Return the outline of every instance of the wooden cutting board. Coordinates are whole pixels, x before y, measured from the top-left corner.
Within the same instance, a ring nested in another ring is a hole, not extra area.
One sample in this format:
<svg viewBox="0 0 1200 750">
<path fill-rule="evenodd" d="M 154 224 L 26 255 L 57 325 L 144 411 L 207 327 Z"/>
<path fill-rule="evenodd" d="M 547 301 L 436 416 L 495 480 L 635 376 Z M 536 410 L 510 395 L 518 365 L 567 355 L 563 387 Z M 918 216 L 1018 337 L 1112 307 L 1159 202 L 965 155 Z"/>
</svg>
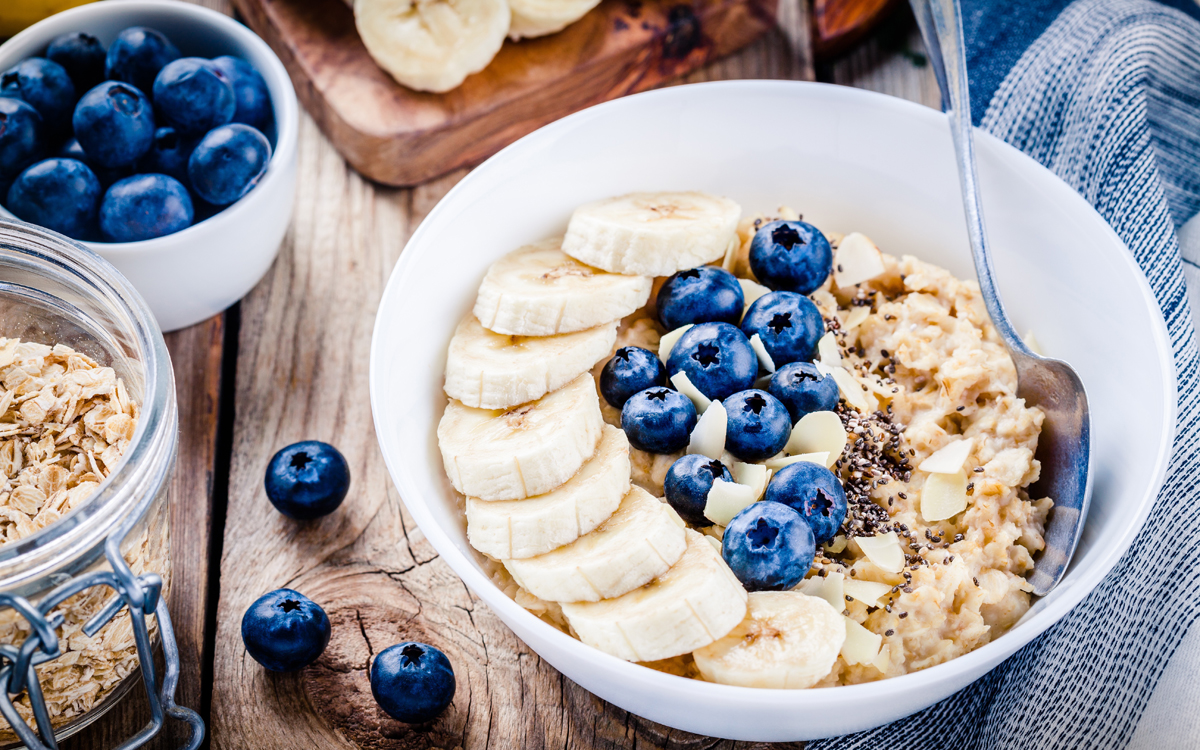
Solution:
<svg viewBox="0 0 1200 750">
<path fill-rule="evenodd" d="M 371 59 L 356 32 L 352 11 L 340 0 L 232 0 L 249 25 L 269 43 L 287 67 L 301 102 L 336 148 L 355 169 L 372 180 L 398 186 L 416 185 L 463 166 L 475 165 L 509 143 L 543 125 L 587 106 L 653 87 L 743 47 L 774 26 L 777 0 L 608 0 L 559 34 L 517 43 L 507 42 L 486 70 L 469 77 L 461 87 L 444 94 L 419 93 L 399 85 Z"/>
</svg>

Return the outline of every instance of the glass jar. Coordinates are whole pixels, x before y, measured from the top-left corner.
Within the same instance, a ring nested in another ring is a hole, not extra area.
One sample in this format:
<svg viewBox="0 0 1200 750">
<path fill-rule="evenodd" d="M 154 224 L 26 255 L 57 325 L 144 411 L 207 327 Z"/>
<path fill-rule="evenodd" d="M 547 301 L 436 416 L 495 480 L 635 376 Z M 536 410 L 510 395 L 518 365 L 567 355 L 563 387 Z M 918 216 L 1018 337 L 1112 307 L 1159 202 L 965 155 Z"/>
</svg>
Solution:
<svg viewBox="0 0 1200 750">
<path fill-rule="evenodd" d="M 95 721 L 141 680 L 150 703 L 153 722 L 122 748 L 138 747 L 157 732 L 167 714 L 193 724 L 191 747 L 198 746 L 204 731 L 199 715 L 173 704 L 179 660 L 166 606 L 170 580 L 168 484 L 178 445 L 178 419 L 171 362 L 155 320 L 136 290 L 109 263 L 70 239 L 28 224 L 0 221 L 0 337 L 50 345 L 62 344 L 112 369 L 125 387 L 109 398 L 138 405 L 136 428 L 105 479 L 77 507 L 29 535 L 0 545 L 0 689 L 0 713 L 7 721 L 0 744 L 22 743 L 31 748 L 56 747 L 52 733 L 60 739 Z M 152 648 L 160 643 L 166 664 L 160 675 L 155 667 Z"/>
</svg>

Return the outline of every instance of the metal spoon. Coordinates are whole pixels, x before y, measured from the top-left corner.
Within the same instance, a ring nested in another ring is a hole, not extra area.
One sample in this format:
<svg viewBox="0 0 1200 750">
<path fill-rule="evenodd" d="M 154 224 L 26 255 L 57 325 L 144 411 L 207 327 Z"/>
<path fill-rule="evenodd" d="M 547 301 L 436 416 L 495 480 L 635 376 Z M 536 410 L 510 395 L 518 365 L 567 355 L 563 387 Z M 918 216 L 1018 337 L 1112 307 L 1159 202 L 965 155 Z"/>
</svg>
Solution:
<svg viewBox="0 0 1200 750">
<path fill-rule="evenodd" d="M 1015 364 L 1018 377 L 1018 396 L 1046 413 L 1036 455 L 1041 462 L 1041 476 L 1030 497 L 1050 497 L 1054 502 L 1045 533 L 1046 548 L 1035 561 L 1035 569 L 1029 580 L 1036 595 L 1045 596 L 1059 583 L 1076 548 L 1091 495 L 1090 448 L 1090 423 L 1087 398 L 1083 384 L 1073 369 L 1064 362 L 1035 355 L 1017 334 L 1006 313 L 996 285 L 981 206 L 974 151 L 961 11 L 957 0 L 910 0 L 941 90 L 955 148 L 969 238 L 982 295 L 995 328 L 1005 342 Z"/>
</svg>

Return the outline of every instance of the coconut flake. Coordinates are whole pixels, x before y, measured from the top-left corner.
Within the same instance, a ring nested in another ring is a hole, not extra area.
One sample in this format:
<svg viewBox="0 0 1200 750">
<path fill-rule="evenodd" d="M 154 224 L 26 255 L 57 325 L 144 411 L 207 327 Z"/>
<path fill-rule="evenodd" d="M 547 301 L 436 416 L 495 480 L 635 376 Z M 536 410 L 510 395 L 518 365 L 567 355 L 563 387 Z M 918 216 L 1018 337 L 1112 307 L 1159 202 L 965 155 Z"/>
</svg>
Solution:
<svg viewBox="0 0 1200 750">
<path fill-rule="evenodd" d="M 680 338 L 694 325 L 688 324 L 673 330 L 665 334 L 660 338 L 658 354 L 660 359 L 664 362 L 669 358 L 671 351 Z"/>
<path fill-rule="evenodd" d="M 721 401 L 713 401 L 708 408 L 704 410 L 691 433 L 686 453 L 691 454 L 699 454 L 718 461 L 725 448 L 728 421 L 727 413 Z"/>
<path fill-rule="evenodd" d="M 766 460 L 763 465 L 767 468 L 773 471 L 777 471 L 789 465 L 800 462 L 807 462 L 817 464 L 829 468 L 833 462 L 829 460 L 830 453 L 825 451 L 820 452 L 799 454 L 799 455 L 776 457 Z"/>
<path fill-rule="evenodd" d="M 754 489 L 734 482 L 728 482 L 719 478 L 714 481 L 707 495 L 704 516 L 717 525 L 726 526 L 737 514 L 757 500 L 754 494 Z"/>
<path fill-rule="evenodd" d="M 698 413 L 703 415 L 712 403 L 690 380 L 687 376 L 685 372 L 681 370 L 670 378 L 671 382 L 679 392 L 688 397 L 693 403 Z"/>
<path fill-rule="evenodd" d="M 954 441 L 944 446 L 929 456 L 918 465 L 918 470 L 938 474 L 955 474 L 962 470 L 964 464 L 970 454 L 973 444 L 973 438 L 967 438 Z"/>
<path fill-rule="evenodd" d="M 885 534 L 878 534 L 866 537 L 855 537 L 854 540 L 868 559 L 882 570 L 891 573 L 898 573 L 903 570 L 905 561 L 904 555 L 896 532 L 892 531 Z"/>
<path fill-rule="evenodd" d="M 723 548 L 722 542 L 711 536 L 704 536 L 708 541 L 714 548 L 719 555 L 721 555 L 723 551 L 722 546 Z"/>
<path fill-rule="evenodd" d="M 861 325 L 870 315 L 870 308 L 866 306 L 853 307 L 842 325 L 842 331 L 849 331 Z"/>
<path fill-rule="evenodd" d="M 756 333 L 750 339 L 750 343 L 752 348 L 758 357 L 760 363 L 766 371 L 773 374 L 776 370 L 776 366 L 761 339 L 760 335 Z"/>
<path fill-rule="evenodd" d="M 926 480 L 921 493 L 921 515 L 929 523 L 948 519 L 965 510 L 967 503 L 967 474 L 961 470 L 954 474 L 932 473 Z"/>
<path fill-rule="evenodd" d="M 851 287 L 877 277 L 885 271 L 882 254 L 872 241 L 863 234 L 855 232 L 848 235 L 841 240 L 833 261 L 835 282 L 838 288 Z"/>
<path fill-rule="evenodd" d="M 764 494 L 772 472 L 768 467 L 762 464 L 756 464 L 740 462 L 735 462 L 731 468 L 731 473 L 736 483 L 749 487 L 755 491 L 755 500 L 761 498 Z"/>
<path fill-rule="evenodd" d="M 818 353 L 821 363 L 830 368 L 834 368 L 841 365 L 842 359 L 839 346 L 833 333 L 830 332 L 823 335 L 818 342 L 817 347 Z"/>
<path fill-rule="evenodd" d="M 770 289 L 754 281 L 747 279 L 739 278 L 738 282 L 742 289 L 744 298 L 744 312 L 758 299 L 772 291 Z"/>
<path fill-rule="evenodd" d="M 848 404 L 863 413 L 870 413 L 872 410 L 867 399 L 866 389 L 843 367 L 833 367 L 830 374 L 838 386 L 842 396 Z"/>
<path fill-rule="evenodd" d="M 878 607 L 882 606 L 880 599 L 891 590 L 891 586 L 885 583 L 861 580 L 851 578 L 844 581 L 844 595 L 857 600 L 869 607 Z"/>
<path fill-rule="evenodd" d="M 870 664 L 875 660 L 879 653 L 882 640 L 881 636 L 870 631 L 854 620 L 848 617 L 844 617 L 846 628 L 846 638 L 841 650 L 841 655 L 848 664 Z"/>
<path fill-rule="evenodd" d="M 791 455 L 804 454 L 827 453 L 825 467 L 832 466 L 841 455 L 848 441 L 848 437 L 842 422 L 836 413 L 831 411 L 821 411 L 807 414 L 799 420 L 793 428 L 784 450 Z"/>
<path fill-rule="evenodd" d="M 814 576 L 803 581 L 796 589 L 804 594 L 824 599 L 840 614 L 846 609 L 843 591 L 845 576 L 839 572 L 835 572 L 824 576 Z"/>
</svg>

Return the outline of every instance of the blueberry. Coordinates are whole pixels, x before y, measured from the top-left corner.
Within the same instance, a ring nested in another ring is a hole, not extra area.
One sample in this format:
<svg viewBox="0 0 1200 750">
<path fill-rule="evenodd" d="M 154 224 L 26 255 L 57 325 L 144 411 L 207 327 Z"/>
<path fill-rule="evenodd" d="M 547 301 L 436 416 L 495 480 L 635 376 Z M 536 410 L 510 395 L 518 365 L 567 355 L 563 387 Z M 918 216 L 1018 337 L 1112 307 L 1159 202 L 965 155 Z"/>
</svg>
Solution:
<svg viewBox="0 0 1200 750">
<path fill-rule="evenodd" d="M 296 671 L 314 662 L 323 652 L 329 641 L 331 632 L 330 621 L 322 608 L 303 594 L 289 589 L 278 589 L 259 598 L 246 610 L 241 623 L 241 633 L 246 650 L 257 662 L 267 669 L 279 672 Z"/>
<path fill-rule="evenodd" d="M 244 124 L 228 124 L 216 128 L 207 133 L 194 150 L 189 160 L 188 173 L 193 188 L 200 197 L 215 205 L 228 205 L 238 200 L 255 187 L 266 171 L 272 150 L 266 138 L 257 130 Z"/>
<path fill-rule="evenodd" d="M 756 380 L 759 363 L 747 337 L 735 326 L 719 322 L 697 324 L 683 334 L 673 347 L 667 362 L 668 375 L 672 376 L 681 371 L 685 373 L 692 384 L 710 399 L 720 400 L 733 393 L 751 388 Z"/>
<path fill-rule="evenodd" d="M 42 158 L 45 150 L 42 118 L 32 106 L 21 100 L 0 96 L 0 183 L 8 183 L 28 166 Z"/>
<path fill-rule="evenodd" d="M 774 474 L 766 490 L 765 501 L 785 505 L 801 513 L 811 527 L 816 543 L 824 543 L 832 539 L 838 532 L 847 512 L 847 502 L 844 490 L 838 478 L 829 470 L 824 467 L 813 463 L 802 461 L 784 467 Z"/>
<path fill-rule="evenodd" d="M 669 277 L 660 289 L 656 298 L 656 305 L 659 319 L 668 330 L 673 330 L 685 325 L 706 322 L 723 322 L 737 325 L 741 319 L 744 308 L 744 296 L 742 288 L 735 277 L 725 270 L 712 266 L 703 266 L 681 271 Z"/>
<path fill-rule="evenodd" d="M 814 364 L 806 362 L 794 362 L 779 368 L 772 377 L 767 390 L 787 407 L 794 424 L 809 413 L 834 410 L 839 400 L 839 389 L 832 377 L 819 372 Z"/>
<path fill-rule="evenodd" d="M 137 167 L 139 172 L 164 174 L 174 178 L 184 184 L 188 184 L 187 168 L 188 160 L 197 143 L 197 139 L 184 136 L 171 127 L 160 127 L 155 132 L 153 144 L 138 162 Z M 193 200 L 197 215 L 200 209 Z"/>
<path fill-rule="evenodd" d="M 111 242 L 134 242 L 172 234 L 190 226 L 194 216 L 194 209 L 186 188 L 178 181 L 168 176 L 159 174 L 138 174 L 118 181 L 108 188 L 101 202 L 99 219 L 102 237 Z"/>
<path fill-rule="evenodd" d="M 690 399 L 678 392 L 667 388 L 653 387 L 636 393 L 627 400 L 622 408 L 621 425 L 630 443 L 636 448 L 650 453 L 667 454 L 678 452 L 687 446 L 691 432 L 697 421 L 697 413 Z"/>
<path fill-rule="evenodd" d="M 232 122 L 247 124 L 261 131 L 265 131 L 272 118 L 272 106 L 270 96 L 265 81 L 255 68 L 243 59 L 227 56 L 220 56 L 210 62 L 223 74 L 233 87 L 236 101 L 236 109 Z"/>
<path fill-rule="evenodd" d="M 231 121 L 236 107 L 233 87 L 221 72 L 206 59 L 194 57 L 176 59 L 164 66 L 155 79 L 153 87 L 154 106 L 162 124 L 171 125 L 180 133 L 198 135 Z"/>
<path fill-rule="evenodd" d="M 800 513 L 785 505 L 769 502 L 755 502 L 739 512 L 730 522 L 723 534 L 722 555 L 735 575 L 748 591 L 775 591 L 792 589 L 804 578 L 813 561 L 816 544 L 812 530 Z"/>
<path fill-rule="evenodd" d="M 61 65 L 42 57 L 33 57 L 24 60 L 0 75 L 0 96 L 15 98 L 26 102 L 36 109 L 42 117 L 44 127 L 49 134 L 56 136 L 66 134 L 70 127 L 70 120 L 76 101 L 76 89 L 68 73 Z"/>
<path fill-rule="evenodd" d="M 346 495 L 350 485 L 350 470 L 344 457 L 334 446 L 318 441 L 303 441 L 288 446 L 276 453 L 268 464 L 265 479 L 266 493 L 271 502 L 281 513 L 294 519 L 309 520 L 327 515 L 339 507 Z"/>
<path fill-rule="evenodd" d="M 59 158 L 75 159 L 82 162 L 88 166 L 100 181 L 101 186 L 105 189 L 117 181 L 133 175 L 134 171 L 131 165 L 109 168 L 99 166 L 90 160 L 77 139 L 71 138 L 63 143 L 57 154 Z M 162 170 L 150 169 L 142 169 L 141 172 L 154 172 Z"/>
<path fill-rule="evenodd" d="M 728 469 L 719 461 L 697 454 L 690 454 L 677 459 L 668 470 L 664 483 L 665 496 L 668 502 L 686 522 L 696 526 L 708 526 L 713 523 L 704 516 L 708 493 L 717 478 L 732 483 L 734 479 Z"/>
<path fill-rule="evenodd" d="M 23 171 L 9 189 L 7 199 L 7 208 L 19 218 L 77 239 L 88 239 L 92 236 L 97 219 L 102 187 L 97 177 L 83 162 L 71 159 L 53 158 L 38 162 Z"/>
<path fill-rule="evenodd" d="M 370 683 L 373 696 L 383 711 L 396 720 L 417 724 L 432 721 L 448 707 L 454 697 L 456 682 L 451 663 L 444 653 L 430 645 L 416 642 L 405 642 L 383 649 L 370 665 Z"/>
<path fill-rule="evenodd" d="M 103 45 L 96 37 L 86 33 L 78 32 L 61 35 L 54 39 L 47 48 L 46 57 L 63 67 L 71 78 L 77 93 L 85 92 L 102 82 L 105 78 L 106 51 Z"/>
<path fill-rule="evenodd" d="M 150 102 L 141 91 L 125 83 L 107 81 L 88 91 L 77 103 L 72 120 L 76 137 L 91 161 L 102 167 L 118 167 L 131 165 L 149 149 L 153 142 L 155 123 Z"/>
<path fill-rule="evenodd" d="M 73 159 L 87 163 L 87 157 L 82 147 L 76 138 L 70 138 L 63 143 L 56 155 L 60 158 Z"/>
<path fill-rule="evenodd" d="M 801 221 L 775 221 L 764 225 L 756 233 L 752 241 L 749 256 L 750 267 L 758 280 L 771 289 L 807 294 L 820 287 L 829 275 L 832 264 L 832 249 L 827 239 L 816 227 Z"/>
<path fill-rule="evenodd" d="M 131 27 L 122 31 L 109 47 L 106 57 L 106 78 L 131 84 L 147 94 L 151 92 L 156 77 L 163 67 L 181 56 L 179 50 L 160 32 L 144 27 Z"/>
<path fill-rule="evenodd" d="M 616 352 L 603 368 L 600 377 L 600 390 L 607 403 L 616 408 L 622 408 L 630 396 L 645 389 L 666 384 L 666 371 L 664 366 L 655 354 L 648 350 L 637 347 L 623 347 Z"/>
<path fill-rule="evenodd" d="M 769 293 L 759 298 L 749 307 L 741 324 L 741 329 L 748 338 L 757 333 L 777 367 L 796 361 L 812 361 L 818 342 L 825 332 L 825 325 L 819 310 L 814 303 L 802 294 L 781 291 Z"/>
<path fill-rule="evenodd" d="M 736 393 L 724 399 L 723 404 L 727 412 L 726 449 L 737 458 L 747 462 L 757 462 L 775 455 L 782 451 L 789 439 L 792 425 L 787 409 L 778 399 L 763 390 L 751 389 Z"/>
</svg>

